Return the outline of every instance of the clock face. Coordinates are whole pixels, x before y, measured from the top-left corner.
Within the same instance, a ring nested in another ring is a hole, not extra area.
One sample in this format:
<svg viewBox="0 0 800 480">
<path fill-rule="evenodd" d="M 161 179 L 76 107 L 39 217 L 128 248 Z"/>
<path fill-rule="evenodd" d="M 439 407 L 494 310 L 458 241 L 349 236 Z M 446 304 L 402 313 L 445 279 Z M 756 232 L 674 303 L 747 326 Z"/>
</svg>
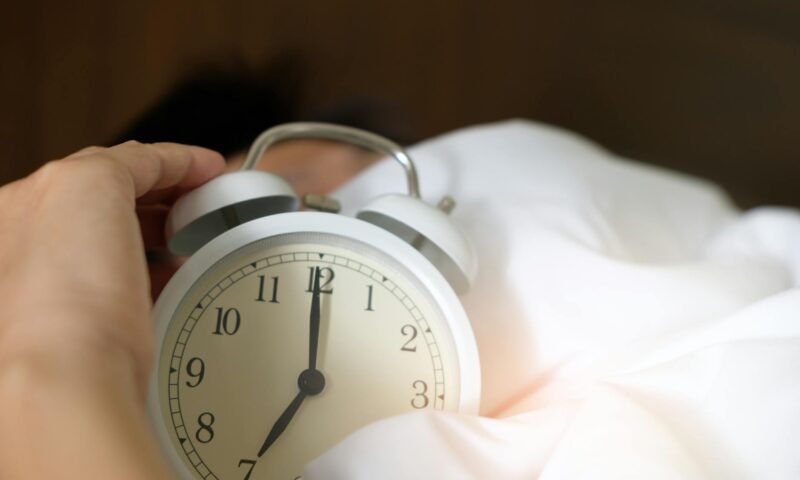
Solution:
<svg viewBox="0 0 800 480">
<path fill-rule="evenodd" d="M 452 335 L 443 315 L 424 288 L 402 265 L 365 244 L 332 234 L 316 233 L 287 233 L 247 245 L 218 261 L 189 289 L 171 319 L 162 344 L 157 368 L 158 400 L 166 430 L 178 458 L 197 479 L 294 479 L 302 474 L 303 466 L 354 430 L 379 419 L 415 410 L 458 410 L 459 401 L 458 366 Z"/>
</svg>

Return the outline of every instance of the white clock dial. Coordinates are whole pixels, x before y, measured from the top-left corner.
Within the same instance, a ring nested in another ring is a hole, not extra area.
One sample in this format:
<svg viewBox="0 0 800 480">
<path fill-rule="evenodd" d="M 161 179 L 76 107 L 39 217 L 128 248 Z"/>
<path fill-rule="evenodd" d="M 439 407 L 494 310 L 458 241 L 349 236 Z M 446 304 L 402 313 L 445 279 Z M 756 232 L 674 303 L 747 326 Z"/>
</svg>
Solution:
<svg viewBox="0 0 800 480">
<path fill-rule="evenodd" d="M 428 292 L 404 267 L 382 253 L 357 241 L 330 234 L 314 233 L 288 233 L 250 244 L 220 259 L 190 288 L 172 317 L 162 342 L 157 373 L 158 399 L 165 430 L 178 457 L 196 479 L 294 479 L 301 474 L 304 465 L 353 431 L 380 418 L 420 409 L 459 410 L 459 382 L 458 361 L 450 328 Z M 311 360 L 314 279 L 319 271 L 319 332 L 316 359 Z M 304 388 L 297 383 L 303 371 L 314 371 L 303 378 Z"/>
</svg>

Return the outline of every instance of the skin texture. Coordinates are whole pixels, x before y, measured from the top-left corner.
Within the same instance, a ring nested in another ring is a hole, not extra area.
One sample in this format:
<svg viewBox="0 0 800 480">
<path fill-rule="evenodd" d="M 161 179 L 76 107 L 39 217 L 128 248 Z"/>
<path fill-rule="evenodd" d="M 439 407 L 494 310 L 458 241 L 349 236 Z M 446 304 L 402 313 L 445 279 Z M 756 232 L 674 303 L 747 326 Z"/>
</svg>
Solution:
<svg viewBox="0 0 800 480">
<path fill-rule="evenodd" d="M 0 479 L 166 479 L 172 477 L 150 431 L 144 404 L 154 348 L 150 318 L 152 301 L 181 262 L 164 254 L 149 265 L 144 252 L 164 252 L 164 224 L 171 204 L 184 193 L 222 173 L 227 168 L 220 154 L 201 148 L 168 143 L 152 144 L 127 143 L 109 148 L 90 147 L 58 161 L 52 161 L 28 177 L 0 188 L 0 335 Z M 353 147 L 311 140 L 277 146 L 266 153 L 258 167 L 284 176 L 299 193 L 329 193 L 376 159 L 375 155 Z M 238 169 L 235 158 L 227 170 Z"/>
<path fill-rule="evenodd" d="M 145 248 L 159 248 L 163 243 L 163 213 L 179 194 L 201 184 L 222 172 L 225 164 L 220 154 L 204 149 L 173 144 L 144 145 L 132 141 L 109 149 L 92 147 L 48 164 L 30 176 L 0 189 L 0 289 L 0 447 L 0 479 L 81 478 L 150 479 L 171 478 L 149 430 L 143 405 L 152 360 L 153 342 L 149 317 L 151 304 Z"/>
</svg>

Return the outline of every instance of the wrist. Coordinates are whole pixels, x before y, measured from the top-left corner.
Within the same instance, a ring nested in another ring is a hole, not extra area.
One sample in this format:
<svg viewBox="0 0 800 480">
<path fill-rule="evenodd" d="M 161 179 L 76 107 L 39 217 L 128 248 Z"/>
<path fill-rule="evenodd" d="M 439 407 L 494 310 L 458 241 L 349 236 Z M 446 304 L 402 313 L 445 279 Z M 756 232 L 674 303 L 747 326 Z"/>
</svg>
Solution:
<svg viewBox="0 0 800 480">
<path fill-rule="evenodd" d="M 137 391 L 135 397 L 143 401 L 146 394 L 152 358 L 152 328 L 145 313 L 139 322 L 127 321 L 123 315 L 100 302 L 76 304 L 61 300 L 55 302 L 32 305 L 30 301 L 19 301 L 2 309 L 3 327 L 0 331 L 0 376 L 10 366 L 24 367 L 38 381 L 51 381 L 68 378 L 75 382 L 101 384 L 112 378 L 117 382 L 132 382 Z M 120 327 L 125 323 L 142 325 L 138 332 Z"/>
<path fill-rule="evenodd" d="M 81 349 L 67 342 L 58 344 L 17 347 L 12 352 L 4 351 L 0 365 L 0 431 L 5 432 L 0 438 L 0 478 L 167 478 L 166 469 L 150 432 L 130 355 L 122 349 L 110 349 L 102 352 L 92 349 Z"/>
</svg>

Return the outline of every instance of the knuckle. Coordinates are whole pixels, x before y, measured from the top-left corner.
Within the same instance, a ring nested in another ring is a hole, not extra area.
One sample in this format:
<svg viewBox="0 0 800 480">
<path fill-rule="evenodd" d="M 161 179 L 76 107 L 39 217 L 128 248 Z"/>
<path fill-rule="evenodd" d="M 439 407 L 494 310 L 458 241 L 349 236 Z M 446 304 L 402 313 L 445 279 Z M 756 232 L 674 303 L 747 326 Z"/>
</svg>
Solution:
<svg viewBox="0 0 800 480">
<path fill-rule="evenodd" d="M 106 148 L 99 146 L 89 146 L 80 150 L 69 156 L 70 157 L 81 156 L 93 154 L 104 151 Z"/>
<path fill-rule="evenodd" d="M 128 140 L 121 144 L 122 146 L 135 147 L 141 147 L 145 145 L 141 142 L 133 139 L 132 140 Z"/>
<path fill-rule="evenodd" d="M 48 162 L 38 169 L 31 177 L 41 183 L 50 184 L 59 182 L 72 175 L 75 170 L 75 166 L 72 162 L 61 160 L 56 160 Z"/>
</svg>

